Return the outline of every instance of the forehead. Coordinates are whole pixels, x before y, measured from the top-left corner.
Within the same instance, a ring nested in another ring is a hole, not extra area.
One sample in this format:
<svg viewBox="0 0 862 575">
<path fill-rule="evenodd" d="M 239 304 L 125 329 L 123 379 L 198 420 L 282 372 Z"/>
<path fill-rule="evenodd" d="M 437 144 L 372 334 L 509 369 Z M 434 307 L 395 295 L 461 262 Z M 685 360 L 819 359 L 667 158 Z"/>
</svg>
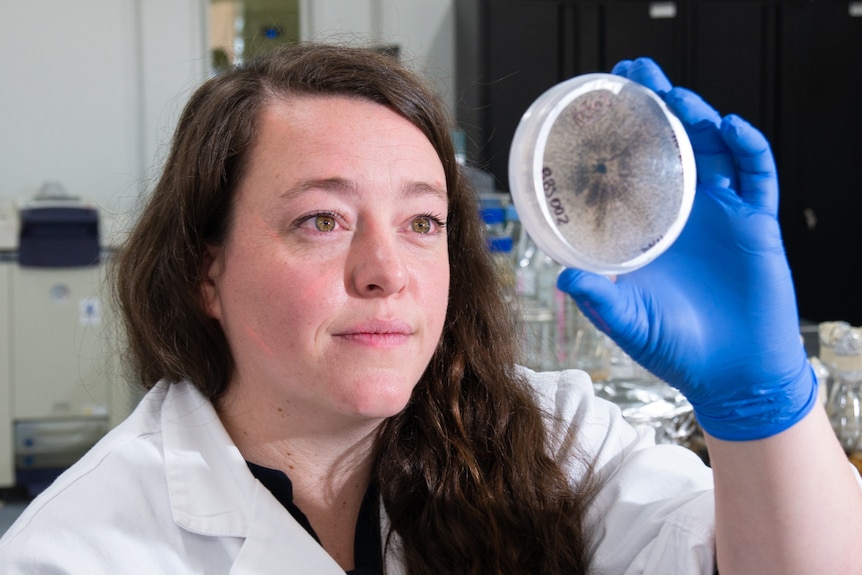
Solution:
<svg viewBox="0 0 862 575">
<path fill-rule="evenodd" d="M 324 145 L 331 149 L 360 148 L 372 149 L 393 146 L 393 153 L 398 153 L 399 146 L 408 145 L 429 150 L 440 160 L 436 146 L 424 132 L 409 120 L 389 107 L 363 98 L 340 95 L 313 95 L 302 94 L 282 97 L 274 97 L 266 102 L 258 114 L 256 132 L 251 151 L 252 157 L 263 148 L 276 142 L 282 152 L 313 152 L 315 146 Z"/>
<path fill-rule="evenodd" d="M 268 126 L 279 125 L 297 130 L 316 130 L 327 129 L 348 130 L 357 126 L 365 128 L 368 121 L 374 121 L 378 128 L 374 133 L 394 127 L 411 131 L 430 142 L 430 138 L 417 127 L 412 121 L 389 106 L 364 98 L 356 96 L 333 94 L 301 94 L 275 96 L 266 100 L 258 113 L 257 126 L 258 139 Z"/>
<path fill-rule="evenodd" d="M 447 197 L 447 174 L 438 152 L 423 132 L 408 120 L 388 107 L 363 99 L 344 96 L 301 95 L 287 98 L 274 98 L 261 109 L 254 142 L 247 157 L 242 181 L 257 186 L 263 177 L 269 185 L 301 189 L 303 181 L 330 182 L 325 188 L 344 187 L 344 182 L 371 182 L 366 178 L 385 177 L 401 186 L 412 186 L 413 190 L 432 189 Z"/>
</svg>

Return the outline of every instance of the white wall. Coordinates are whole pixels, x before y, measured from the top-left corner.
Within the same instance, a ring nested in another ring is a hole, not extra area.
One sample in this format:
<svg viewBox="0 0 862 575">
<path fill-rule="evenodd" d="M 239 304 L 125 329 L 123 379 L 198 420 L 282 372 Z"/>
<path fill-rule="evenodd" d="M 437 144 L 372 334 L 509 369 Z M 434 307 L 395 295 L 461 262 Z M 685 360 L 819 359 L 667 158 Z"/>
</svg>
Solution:
<svg viewBox="0 0 862 575">
<path fill-rule="evenodd" d="M 454 114 L 455 105 L 454 94 L 455 49 L 454 0 L 300 0 L 302 37 L 306 39 L 317 39 L 352 40 L 382 44 L 396 44 L 400 46 L 403 60 L 412 67 L 423 74 L 434 85 L 449 110 Z"/>
<path fill-rule="evenodd" d="M 47 180 L 60 181 L 70 193 L 91 199 L 109 211 L 124 212 L 133 207 L 139 194 L 149 189 L 168 145 L 176 118 L 191 91 L 204 79 L 208 69 L 207 26 L 208 0 L 0 0 L 0 200 L 30 197 Z M 453 109 L 454 32 L 452 0 L 301 0 L 302 38 L 323 38 L 346 34 L 355 38 L 400 45 L 404 59 L 428 76 L 448 105 Z"/>
<path fill-rule="evenodd" d="M 439 94 L 454 117 L 455 103 L 455 30 L 453 0 L 390 0 L 384 4 L 382 34 L 384 41 L 400 44 L 408 59 L 415 59 L 414 63 L 436 87 Z"/>
<path fill-rule="evenodd" d="M 17 199 L 34 194 L 46 180 L 55 180 L 64 185 L 69 193 L 89 198 L 109 210 L 124 211 L 145 187 L 160 145 L 167 138 L 185 94 L 204 77 L 206 52 L 203 30 L 205 0 L 40 0 L 36 1 L 0 0 L 0 161 L 0 199 Z"/>
<path fill-rule="evenodd" d="M 141 107 L 142 118 L 141 151 L 147 179 L 145 188 L 149 188 L 150 180 L 156 177 L 170 142 L 177 119 L 189 96 L 209 74 L 210 62 L 207 17 L 209 0 L 134 0 L 139 6 L 141 64 L 139 82 L 142 96 Z"/>
</svg>

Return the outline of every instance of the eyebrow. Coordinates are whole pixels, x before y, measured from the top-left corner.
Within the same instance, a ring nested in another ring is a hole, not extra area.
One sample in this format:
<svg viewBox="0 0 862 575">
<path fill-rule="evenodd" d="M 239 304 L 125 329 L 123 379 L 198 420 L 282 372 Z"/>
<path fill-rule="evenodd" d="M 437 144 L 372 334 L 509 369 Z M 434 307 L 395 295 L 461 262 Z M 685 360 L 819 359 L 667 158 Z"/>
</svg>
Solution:
<svg viewBox="0 0 862 575">
<path fill-rule="evenodd" d="M 419 181 L 413 181 L 408 184 L 402 192 L 402 195 L 407 196 L 435 196 L 444 200 L 448 200 L 448 194 L 446 190 L 428 183 Z"/>
<path fill-rule="evenodd" d="M 336 193 L 357 194 L 358 190 L 354 183 L 347 179 L 335 177 L 331 178 L 310 179 L 300 182 L 281 193 L 280 198 L 285 199 L 291 199 L 311 189 L 319 189 Z M 434 196 L 444 200 L 448 200 L 448 194 L 445 189 L 422 181 L 410 181 L 402 189 L 401 196 L 406 197 Z"/>
<path fill-rule="evenodd" d="M 347 180 L 340 178 L 326 178 L 322 179 L 311 179 L 302 181 L 292 186 L 280 194 L 281 199 L 291 199 L 310 189 L 322 189 L 327 191 L 342 192 L 350 192 L 354 191 L 354 187 Z"/>
</svg>

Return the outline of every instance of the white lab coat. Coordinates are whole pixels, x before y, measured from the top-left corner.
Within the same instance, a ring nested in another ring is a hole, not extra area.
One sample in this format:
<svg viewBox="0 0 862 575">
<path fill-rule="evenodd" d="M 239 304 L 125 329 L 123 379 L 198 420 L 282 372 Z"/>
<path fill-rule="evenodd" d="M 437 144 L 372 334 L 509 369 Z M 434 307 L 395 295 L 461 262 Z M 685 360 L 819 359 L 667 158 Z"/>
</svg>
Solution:
<svg viewBox="0 0 862 575">
<path fill-rule="evenodd" d="M 137 410 L 33 501 L 0 541 L 0 574 L 9 575 L 41 573 L 95 575 L 140 574 L 286 574 L 343 575 L 343 571 L 252 474 L 218 418 L 213 406 L 191 384 L 159 384 L 144 397 Z M 580 450 L 596 462 L 596 470 L 605 483 L 587 517 L 595 533 L 595 567 L 598 573 L 713 574 L 714 565 L 713 537 L 714 515 L 711 473 L 693 453 L 679 446 L 654 446 L 651 430 L 635 430 L 626 423 L 614 405 L 594 398 L 589 378 L 580 371 L 530 375 L 545 407 L 560 418 L 560 426 L 579 425 Z M 557 451 L 575 486 L 583 467 L 572 453 Z M 396 548 L 386 559 L 386 575 L 404 573 Z"/>
</svg>

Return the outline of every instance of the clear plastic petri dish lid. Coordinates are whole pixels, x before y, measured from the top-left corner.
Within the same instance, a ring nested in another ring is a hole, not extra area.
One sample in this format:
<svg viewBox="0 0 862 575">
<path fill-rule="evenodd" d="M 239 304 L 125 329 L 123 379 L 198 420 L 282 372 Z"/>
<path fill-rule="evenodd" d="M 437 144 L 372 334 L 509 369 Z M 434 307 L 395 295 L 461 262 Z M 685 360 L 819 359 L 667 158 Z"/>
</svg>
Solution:
<svg viewBox="0 0 862 575">
<path fill-rule="evenodd" d="M 596 73 L 577 76 L 553 87 L 540 96 L 523 115 L 514 135 L 509 161 L 509 178 L 512 198 L 523 226 L 539 247 L 560 264 L 608 275 L 622 274 L 644 266 L 665 251 L 679 236 L 691 211 L 696 185 L 696 167 L 691 145 L 682 123 L 654 92 L 633 81 L 612 74 Z"/>
</svg>

